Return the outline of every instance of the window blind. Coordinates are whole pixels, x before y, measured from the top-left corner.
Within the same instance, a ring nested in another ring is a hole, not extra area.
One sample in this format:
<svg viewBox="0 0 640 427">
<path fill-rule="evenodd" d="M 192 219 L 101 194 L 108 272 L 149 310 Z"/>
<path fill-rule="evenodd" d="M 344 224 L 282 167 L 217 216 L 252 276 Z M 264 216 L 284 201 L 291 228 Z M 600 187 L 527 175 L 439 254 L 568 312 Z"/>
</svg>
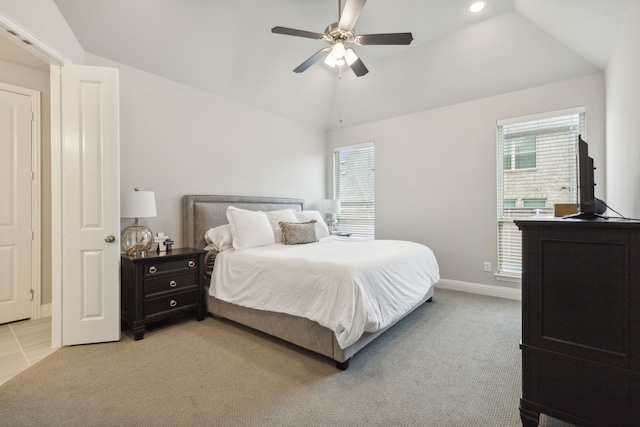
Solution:
<svg viewBox="0 0 640 427">
<path fill-rule="evenodd" d="M 336 215 L 337 221 L 337 229 L 341 232 L 350 233 L 355 236 L 374 239 L 375 235 L 375 182 L 374 178 L 375 158 L 375 149 L 373 143 L 361 144 L 334 148 L 334 198 L 341 202 L 341 212 Z"/>
<path fill-rule="evenodd" d="M 585 114 L 584 107 L 500 121 L 497 127 L 497 160 L 498 274 L 517 277 L 521 276 L 521 249 L 522 245 L 520 231 L 513 220 L 534 215 L 553 216 L 555 203 L 577 203 L 577 144 L 579 135 L 585 135 Z"/>
</svg>

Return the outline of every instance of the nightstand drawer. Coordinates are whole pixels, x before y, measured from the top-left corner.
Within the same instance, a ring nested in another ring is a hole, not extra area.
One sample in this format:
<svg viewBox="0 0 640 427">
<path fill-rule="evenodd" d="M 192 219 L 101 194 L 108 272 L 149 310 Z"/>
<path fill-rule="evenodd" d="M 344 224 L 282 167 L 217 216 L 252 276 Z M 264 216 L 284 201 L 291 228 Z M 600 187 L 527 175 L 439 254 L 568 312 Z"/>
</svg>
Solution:
<svg viewBox="0 0 640 427">
<path fill-rule="evenodd" d="M 146 277 L 168 272 L 170 272 L 187 269 L 197 271 L 198 269 L 198 260 L 197 256 L 192 258 L 186 258 L 168 261 L 157 262 L 149 263 L 145 263 L 144 270 L 144 274 Z"/>
<path fill-rule="evenodd" d="M 180 290 L 187 287 L 194 287 L 198 285 L 197 276 L 197 271 L 187 272 L 181 274 L 175 275 L 167 275 L 160 277 L 147 279 L 144 284 L 145 291 L 145 297 L 158 293 L 175 290 Z"/>
<path fill-rule="evenodd" d="M 176 248 L 168 252 L 149 252 L 143 257 L 132 257 L 122 254 L 121 259 L 121 325 L 123 329 L 132 327 L 134 340 L 143 339 L 146 325 L 173 318 L 191 311 L 196 312 L 196 319 L 200 321 L 205 318 L 206 310 L 204 287 L 205 250 L 190 248 Z"/>
<path fill-rule="evenodd" d="M 197 290 L 191 291 L 159 298 L 146 300 L 144 304 L 144 308 L 145 318 L 155 315 L 171 311 L 178 311 L 183 308 L 186 308 L 193 305 L 196 305 L 198 301 Z"/>
</svg>

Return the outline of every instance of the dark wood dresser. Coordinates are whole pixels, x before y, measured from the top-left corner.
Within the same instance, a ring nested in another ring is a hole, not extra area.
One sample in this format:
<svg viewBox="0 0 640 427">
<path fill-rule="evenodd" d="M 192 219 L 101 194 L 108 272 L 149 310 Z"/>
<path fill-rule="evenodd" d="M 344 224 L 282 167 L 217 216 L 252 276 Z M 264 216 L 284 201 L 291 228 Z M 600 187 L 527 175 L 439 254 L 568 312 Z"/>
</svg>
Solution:
<svg viewBox="0 0 640 427">
<path fill-rule="evenodd" d="M 133 330 L 134 339 L 138 340 L 144 338 L 145 325 L 192 311 L 196 312 L 198 321 L 204 319 L 206 310 L 204 295 L 204 250 L 185 248 L 181 248 L 166 252 L 150 252 L 144 257 L 130 257 L 122 254 L 121 261 L 121 316 L 123 328 L 131 326 Z"/>
<path fill-rule="evenodd" d="M 522 231 L 523 272 L 522 277 L 522 394 L 520 404 L 521 418 L 524 426 L 538 426 L 540 413 L 581 426 L 640 426 L 640 222 L 616 220 L 528 219 L 515 222 Z"/>
</svg>

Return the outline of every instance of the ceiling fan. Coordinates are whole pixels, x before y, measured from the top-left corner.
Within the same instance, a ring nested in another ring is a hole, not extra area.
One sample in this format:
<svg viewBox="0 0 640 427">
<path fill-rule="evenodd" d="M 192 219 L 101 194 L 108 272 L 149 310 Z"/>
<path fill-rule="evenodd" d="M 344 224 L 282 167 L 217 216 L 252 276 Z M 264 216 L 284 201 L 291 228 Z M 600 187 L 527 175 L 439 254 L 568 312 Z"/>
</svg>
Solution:
<svg viewBox="0 0 640 427">
<path fill-rule="evenodd" d="M 320 50 L 297 67 L 293 71 L 297 73 L 303 72 L 325 56 L 325 63 L 331 67 L 340 66 L 347 64 L 358 77 L 364 76 L 369 71 L 349 44 L 359 45 L 409 45 L 413 39 L 411 32 L 401 33 L 355 35 L 354 28 L 358 17 L 364 6 L 366 0 L 345 0 L 344 9 L 342 5 L 342 1 L 338 0 L 338 22 L 330 24 L 325 30 L 324 34 L 277 26 L 271 29 L 272 33 L 324 40 L 329 46 Z"/>
</svg>

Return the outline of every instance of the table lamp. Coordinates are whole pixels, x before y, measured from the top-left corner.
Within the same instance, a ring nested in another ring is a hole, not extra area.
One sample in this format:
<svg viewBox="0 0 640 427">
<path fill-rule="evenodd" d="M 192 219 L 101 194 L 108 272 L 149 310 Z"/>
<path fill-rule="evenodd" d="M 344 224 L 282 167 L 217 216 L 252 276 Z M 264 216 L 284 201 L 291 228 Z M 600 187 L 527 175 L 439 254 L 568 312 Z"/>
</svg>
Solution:
<svg viewBox="0 0 640 427">
<path fill-rule="evenodd" d="M 337 221 L 334 215 L 340 213 L 341 207 L 340 201 L 335 199 L 325 199 L 323 202 L 323 209 L 324 213 L 329 215 L 327 222 L 328 228 L 331 233 L 335 232 L 337 227 Z"/>
<path fill-rule="evenodd" d="M 140 191 L 136 188 L 135 191 L 121 191 L 121 218 L 134 218 L 134 224 L 123 229 L 121 235 L 121 248 L 123 252 L 132 257 L 141 257 L 145 256 L 147 251 L 151 249 L 153 244 L 153 234 L 149 228 L 139 223 L 139 218 L 150 217 L 157 217 L 154 191 Z"/>
</svg>

